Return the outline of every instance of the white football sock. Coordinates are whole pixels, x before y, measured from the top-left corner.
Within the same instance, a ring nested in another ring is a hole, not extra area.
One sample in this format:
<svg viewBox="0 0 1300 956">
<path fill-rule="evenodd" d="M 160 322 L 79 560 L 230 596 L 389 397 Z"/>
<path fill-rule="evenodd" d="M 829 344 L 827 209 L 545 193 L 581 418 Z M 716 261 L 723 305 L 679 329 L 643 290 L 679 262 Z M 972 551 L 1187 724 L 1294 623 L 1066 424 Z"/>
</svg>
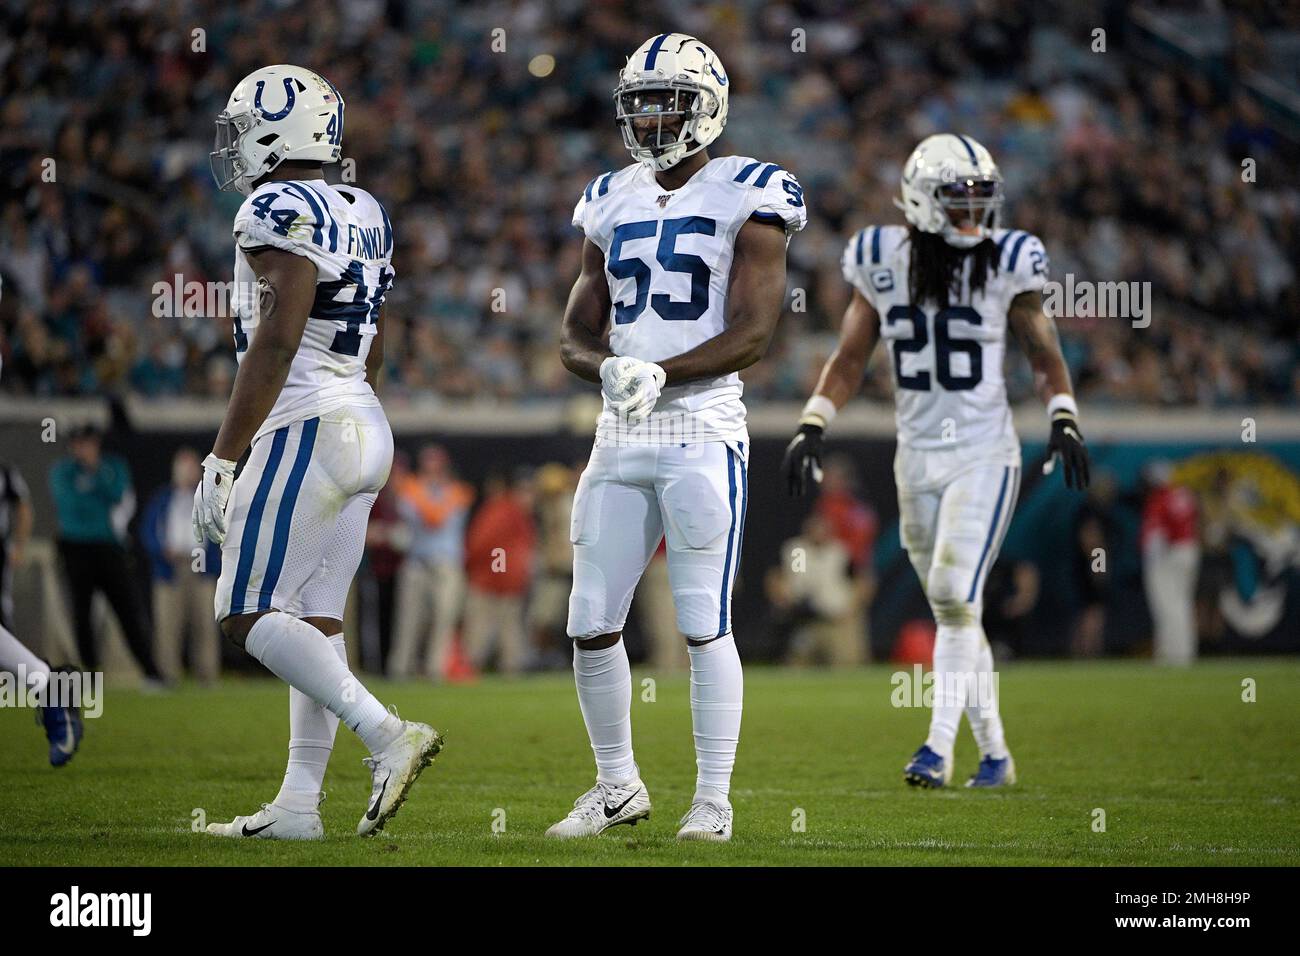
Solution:
<svg viewBox="0 0 1300 956">
<path fill-rule="evenodd" d="M 627 782 L 638 774 L 633 755 L 630 713 L 632 692 L 630 668 L 624 644 L 621 637 L 612 647 L 601 649 L 584 649 L 575 644 L 573 664 L 578 697 L 597 766 L 597 781 L 615 784 Z"/>
<path fill-rule="evenodd" d="M 690 662 L 690 696 L 694 737 L 697 759 L 697 785 L 694 799 L 729 805 L 729 787 L 737 749 L 743 709 L 743 672 L 733 634 L 729 633 L 704 645 L 688 647 Z"/>
<path fill-rule="evenodd" d="M 42 694 L 48 684 L 50 672 L 48 664 L 34 654 L 11 633 L 0 625 L 0 671 L 7 671 L 17 676 L 22 673 L 28 687 L 35 690 L 38 695 Z"/>
<path fill-rule="evenodd" d="M 976 669 L 982 634 L 977 626 L 938 624 L 933 657 L 932 714 L 927 745 L 951 765 L 956 737 L 967 696 L 967 683 Z"/>
<path fill-rule="evenodd" d="M 359 736 L 373 754 L 400 736 L 402 722 L 387 712 L 381 704 L 350 671 L 326 638 L 314 627 L 284 612 L 274 611 L 258 619 L 248 633 L 245 644 L 246 650 L 277 676 L 337 716 Z"/>
<path fill-rule="evenodd" d="M 999 709 L 998 690 L 991 646 L 981 631 L 981 643 L 976 662 L 977 684 L 972 690 L 972 699 L 968 700 L 965 711 L 982 757 L 989 756 L 1000 760 L 1008 756 Z"/>
<path fill-rule="evenodd" d="M 316 809 L 334 742 L 339 718 L 297 689 L 290 687 L 290 727 L 289 758 L 281 788 L 273 802 L 283 808 L 302 812 Z M 342 633 L 325 638 L 333 647 L 340 660 L 346 665 L 347 655 L 344 635 Z"/>
</svg>

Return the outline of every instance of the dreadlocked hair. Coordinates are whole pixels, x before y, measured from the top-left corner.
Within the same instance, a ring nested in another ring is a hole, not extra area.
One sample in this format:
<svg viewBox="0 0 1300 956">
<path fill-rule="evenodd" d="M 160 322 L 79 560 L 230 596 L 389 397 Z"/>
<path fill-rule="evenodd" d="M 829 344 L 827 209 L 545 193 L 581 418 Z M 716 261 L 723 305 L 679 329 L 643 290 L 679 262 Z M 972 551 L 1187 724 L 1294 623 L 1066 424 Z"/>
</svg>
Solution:
<svg viewBox="0 0 1300 956">
<path fill-rule="evenodd" d="M 908 276 L 910 299 L 913 304 L 933 303 L 940 309 L 949 307 L 951 298 L 960 296 L 964 261 L 971 259 L 969 286 L 971 295 L 983 290 L 988 274 L 998 272 L 1001 249 L 988 237 L 970 249 L 957 248 L 947 243 L 941 235 L 921 231 L 914 227 L 909 227 L 909 240 L 912 245 Z"/>
</svg>

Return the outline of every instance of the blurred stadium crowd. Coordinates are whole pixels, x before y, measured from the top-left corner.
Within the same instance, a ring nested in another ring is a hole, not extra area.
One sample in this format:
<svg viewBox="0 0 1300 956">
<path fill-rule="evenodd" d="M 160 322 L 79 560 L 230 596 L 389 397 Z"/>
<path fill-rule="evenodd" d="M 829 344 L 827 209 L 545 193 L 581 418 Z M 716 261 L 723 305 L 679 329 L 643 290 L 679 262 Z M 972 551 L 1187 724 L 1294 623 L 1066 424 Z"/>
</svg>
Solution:
<svg viewBox="0 0 1300 956">
<path fill-rule="evenodd" d="M 385 202 L 397 229 L 397 281 L 389 302 L 387 402 L 436 403 L 444 399 L 540 400 L 586 388 L 561 369 L 555 341 L 580 247 L 569 214 L 590 177 L 629 162 L 612 123 L 611 88 L 624 56 L 647 36 L 669 27 L 705 36 L 730 69 L 734 92 L 723 150 L 779 162 L 800 176 L 812 203 L 811 227 L 792 244 L 791 286 L 807 290 L 807 310 L 787 316 L 769 359 L 745 374 L 751 397 L 803 399 L 829 349 L 849 291 L 838 272 L 841 243 L 862 224 L 901 221 L 891 204 L 901 161 L 922 136 L 947 128 L 969 132 L 989 146 L 1007 178 L 1010 223 L 1043 236 L 1056 278 L 1151 281 L 1156 297 L 1152 327 L 1134 330 L 1125 319 L 1080 316 L 1060 319 L 1068 359 L 1085 402 L 1217 405 L 1298 402 L 1300 207 L 1292 148 L 1236 83 L 1236 73 L 1300 37 L 1300 7 L 1256 5 L 1226 17 L 1229 51 L 1216 74 L 1157 71 L 1129 53 L 1123 5 L 970 2 L 668 3 L 490 2 L 459 6 L 439 1 L 166 3 L 0 1 L 0 234 L 2 391 L 36 395 L 118 394 L 227 396 L 235 366 L 225 315 L 154 316 L 155 282 L 228 280 L 232 263 L 230 227 L 240 196 L 216 193 L 207 169 L 212 123 L 236 80 L 259 65 L 292 59 L 325 73 L 347 97 L 346 157 L 355 163 L 355 180 Z M 1026 365 L 1009 376 L 1015 399 L 1033 391 Z M 867 394 L 888 394 L 887 368 L 875 363 Z M 1105 29 L 1106 52 L 1093 52 L 1096 28 Z M 1243 181 L 1243 160 L 1253 160 L 1253 181 Z"/>
</svg>

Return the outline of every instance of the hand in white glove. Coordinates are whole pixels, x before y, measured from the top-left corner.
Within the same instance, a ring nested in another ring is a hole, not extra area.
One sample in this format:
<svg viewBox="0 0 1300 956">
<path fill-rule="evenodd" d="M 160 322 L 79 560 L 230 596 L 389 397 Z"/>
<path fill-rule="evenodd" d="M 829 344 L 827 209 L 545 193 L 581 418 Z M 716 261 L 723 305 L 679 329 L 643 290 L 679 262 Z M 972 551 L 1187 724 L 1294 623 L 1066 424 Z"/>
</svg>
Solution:
<svg viewBox="0 0 1300 956">
<path fill-rule="evenodd" d="M 610 403 L 616 403 L 626 398 L 632 385 L 632 372 L 638 365 L 642 364 L 640 360 L 630 356 L 612 356 L 603 360 L 600 369 L 603 393 Z"/>
<path fill-rule="evenodd" d="M 203 477 L 195 492 L 193 514 L 193 529 L 196 542 L 202 545 L 207 538 L 217 544 L 223 544 L 226 532 L 226 510 L 233 484 L 237 462 L 221 459 L 210 453 L 203 461 Z"/>
<path fill-rule="evenodd" d="M 625 397 L 611 404 L 612 410 L 621 418 L 625 417 L 629 426 L 636 426 L 648 417 L 657 402 L 666 380 L 666 374 L 660 365 L 649 362 L 640 362 L 631 372 L 631 385 Z"/>
</svg>

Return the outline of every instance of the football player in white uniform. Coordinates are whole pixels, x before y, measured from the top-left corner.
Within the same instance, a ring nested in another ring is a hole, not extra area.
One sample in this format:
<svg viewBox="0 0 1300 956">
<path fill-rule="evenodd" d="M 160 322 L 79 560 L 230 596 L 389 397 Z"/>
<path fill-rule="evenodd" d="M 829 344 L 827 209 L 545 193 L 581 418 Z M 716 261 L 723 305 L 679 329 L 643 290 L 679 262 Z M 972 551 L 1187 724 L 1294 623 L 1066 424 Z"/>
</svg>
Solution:
<svg viewBox="0 0 1300 956">
<path fill-rule="evenodd" d="M 892 362 L 898 436 L 895 470 L 902 542 L 921 581 L 937 623 L 930 736 L 904 769 L 907 782 L 937 788 L 951 780 L 955 739 L 964 709 L 980 751 L 980 765 L 966 785 L 986 788 L 1015 782 L 1015 770 L 998 710 L 991 649 L 982 627 L 982 590 L 1010 522 L 1019 487 L 1021 452 L 1006 395 L 1003 368 L 1007 328 L 1016 336 L 1045 392 L 1051 425 L 1047 471 L 1062 459 L 1068 487 L 1081 489 L 1087 486 L 1089 465 L 1068 372 L 1053 323 L 1041 306 L 1049 265 L 1041 240 L 1027 232 L 997 228 L 1003 197 L 1000 173 L 987 150 L 968 136 L 941 134 L 926 138 L 907 159 L 897 201 L 910 226 L 871 226 L 853 235 L 842 257 L 843 274 L 854 288 L 837 346 L 801 416 L 798 433 L 787 448 L 784 466 L 791 493 L 799 496 L 820 477 L 823 436 L 839 409 L 858 392 L 871 351 L 883 337 Z"/>
<path fill-rule="evenodd" d="M 650 816 L 650 801 L 633 756 L 630 719 L 631 675 L 621 635 L 634 589 L 664 536 L 678 627 L 690 645 L 692 715 L 698 774 L 694 801 L 681 822 L 679 839 L 728 840 L 733 828 L 729 789 L 741 722 L 742 675 L 729 604 L 740 557 L 749 446 L 739 372 L 765 354 L 784 302 L 787 240 L 807 223 L 803 189 L 781 166 L 741 157 L 710 158 L 707 149 L 727 123 L 728 75 L 714 52 L 696 38 L 674 32 L 650 38 L 628 58 L 614 93 L 617 121 L 635 164 L 592 179 L 577 202 L 572 222 L 585 234 L 581 271 L 566 306 L 561 346 L 564 365 L 578 376 L 602 385 L 603 401 L 593 452 L 576 491 L 571 530 L 575 564 L 567 633 L 575 640 L 574 667 L 579 700 L 597 764 L 597 784 L 578 799 L 572 812 L 546 832 L 553 837 L 587 836 Z"/>
<path fill-rule="evenodd" d="M 362 188 L 326 184 L 321 167 L 341 158 L 344 101 L 332 83 L 306 68 L 278 64 L 255 71 L 237 85 L 218 121 L 212 171 L 221 190 L 235 189 L 247 197 L 235 217 L 234 337 L 239 367 L 227 411 L 194 499 L 195 536 L 224 544 L 214 611 L 224 633 L 291 686 L 289 763 L 280 793 L 258 812 L 207 829 L 223 836 L 289 839 L 320 838 L 324 832 L 316 806 L 339 719 L 343 719 L 371 751 L 372 798 L 357 828 L 361 836 L 378 832 L 397 810 L 416 778 L 441 747 L 441 736 L 427 725 L 399 720 L 348 671 L 342 624 L 346 596 L 361 557 L 369 512 L 390 471 L 393 437 L 374 388 L 382 360 L 384 297 L 392 282 L 392 227 L 382 206 Z M 252 443 L 249 458 L 236 479 L 236 463 Z"/>
</svg>

